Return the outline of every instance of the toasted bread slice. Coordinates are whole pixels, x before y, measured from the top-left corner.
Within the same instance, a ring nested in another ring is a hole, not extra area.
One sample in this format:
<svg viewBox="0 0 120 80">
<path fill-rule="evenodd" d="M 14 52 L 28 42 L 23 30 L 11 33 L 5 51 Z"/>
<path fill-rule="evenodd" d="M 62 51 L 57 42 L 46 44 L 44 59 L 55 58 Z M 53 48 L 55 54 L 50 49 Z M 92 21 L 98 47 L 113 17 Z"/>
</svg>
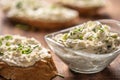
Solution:
<svg viewBox="0 0 120 80">
<path fill-rule="evenodd" d="M 5 36 L 0 36 L 0 76 L 4 77 L 4 78 L 12 80 L 50 80 L 56 76 L 57 74 L 57 70 L 53 61 L 52 58 L 50 51 L 49 51 L 41 46 L 41 45 L 38 41 L 33 38 L 29 38 L 23 37 L 16 35 L 3 35 Z"/>
<path fill-rule="evenodd" d="M 33 27 L 36 27 L 42 29 L 59 29 L 72 26 L 76 24 L 78 24 L 79 18 L 77 17 L 71 20 L 63 22 L 48 22 L 40 20 L 32 20 L 27 18 L 17 17 L 13 17 L 9 18 L 10 20 L 17 23 L 21 23 L 29 25 Z"/>
<path fill-rule="evenodd" d="M 65 27 L 71 26 L 77 24 L 76 21 L 76 19 L 80 18 L 79 17 L 78 12 L 74 10 L 69 9 L 64 7 L 53 4 L 47 4 L 46 6 L 40 5 L 42 6 L 35 6 L 37 5 L 33 6 L 33 5 L 29 7 L 27 5 L 28 2 L 22 2 L 18 0 L 19 1 L 16 1 L 8 12 L 7 15 L 8 18 L 13 20 L 13 21 L 22 23 L 37 27 L 49 29 Z M 35 4 L 37 1 L 35 2 L 34 0 Z"/>
<path fill-rule="evenodd" d="M 8 65 L 4 62 L 0 61 L 0 67 L 1 71 L 0 69 L 0 75 L 5 78 L 7 79 L 14 80 L 50 80 L 56 76 L 57 75 L 57 71 L 52 59 L 45 59 L 48 61 L 40 61 L 36 62 L 33 66 L 24 68 L 20 67 L 13 67 Z"/>
<path fill-rule="evenodd" d="M 104 6 L 105 1 L 103 0 L 61 0 L 56 3 L 59 3 L 66 7 L 77 10 L 78 12 L 79 10 L 80 15 L 88 15 L 89 16 L 97 14 L 98 10 Z"/>
<path fill-rule="evenodd" d="M 51 80 L 53 78 L 57 75 L 57 71 L 52 59 L 46 59 L 46 61 L 40 61 L 36 62 L 33 66 L 24 68 L 22 67 L 18 67 L 10 66 L 4 62 L 0 61 L 0 75 L 5 78 L 7 79 L 14 80 Z"/>
</svg>

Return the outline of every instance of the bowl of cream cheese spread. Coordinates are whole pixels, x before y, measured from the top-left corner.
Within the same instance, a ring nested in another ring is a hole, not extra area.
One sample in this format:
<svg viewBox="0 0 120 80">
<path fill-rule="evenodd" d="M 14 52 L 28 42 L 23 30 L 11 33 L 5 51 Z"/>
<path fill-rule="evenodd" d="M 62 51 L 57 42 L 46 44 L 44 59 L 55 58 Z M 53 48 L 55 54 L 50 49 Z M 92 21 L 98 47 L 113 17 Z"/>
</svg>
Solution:
<svg viewBox="0 0 120 80">
<path fill-rule="evenodd" d="M 79 73 L 83 73 L 87 74 L 100 72 L 101 71 L 105 68 L 119 55 L 120 51 L 120 31 L 119 33 L 120 27 L 120 23 L 119 21 L 104 19 L 103 20 L 91 21 L 86 22 L 70 28 L 60 31 L 46 35 L 45 38 L 50 48 L 54 51 L 56 55 L 66 63 L 71 70 Z"/>
</svg>

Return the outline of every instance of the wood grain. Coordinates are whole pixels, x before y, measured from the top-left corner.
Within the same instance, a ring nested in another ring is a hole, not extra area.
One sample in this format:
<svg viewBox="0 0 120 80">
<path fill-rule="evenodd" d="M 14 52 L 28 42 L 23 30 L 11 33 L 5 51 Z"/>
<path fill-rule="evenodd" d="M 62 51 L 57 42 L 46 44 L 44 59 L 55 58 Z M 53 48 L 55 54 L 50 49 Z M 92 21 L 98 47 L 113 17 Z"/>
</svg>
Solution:
<svg viewBox="0 0 120 80">
<path fill-rule="evenodd" d="M 64 75 L 65 77 L 64 79 L 57 77 L 53 80 L 120 80 L 120 55 L 110 64 L 111 65 L 107 67 L 107 68 L 100 72 L 99 73 L 86 75 L 87 74 L 80 74 L 72 72 L 68 69 L 67 65 L 65 65 L 53 52 L 53 58 L 59 72 L 60 73 Z M 28 37 L 33 37 L 40 41 L 44 47 L 48 48 L 48 47 L 44 39 L 44 36 L 49 33 L 54 32 L 59 30 L 30 30 L 26 31 L 15 27 L 15 24 L 13 24 L 7 19 L 5 17 L 4 13 L 0 11 L 0 33 L 1 35 L 6 34 L 13 34 L 20 35 Z M 107 0 L 106 7 L 102 9 L 100 13 L 101 13 L 101 15 L 97 15 L 97 16 L 87 18 L 81 17 L 80 18 L 80 19 L 79 23 L 81 23 L 88 20 L 93 20 L 105 18 L 109 19 L 107 18 L 113 19 L 120 20 L 120 15 L 119 17 L 120 11 L 120 0 Z M 0 76 L 0 80 L 6 80 L 1 77 Z"/>
</svg>

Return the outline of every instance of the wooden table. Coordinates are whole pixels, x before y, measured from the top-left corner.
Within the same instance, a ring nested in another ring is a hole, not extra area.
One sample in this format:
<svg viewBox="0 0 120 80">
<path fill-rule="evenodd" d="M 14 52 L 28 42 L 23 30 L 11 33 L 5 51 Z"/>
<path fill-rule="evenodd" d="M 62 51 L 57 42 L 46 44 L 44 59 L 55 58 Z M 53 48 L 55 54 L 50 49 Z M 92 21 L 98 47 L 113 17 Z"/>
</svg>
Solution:
<svg viewBox="0 0 120 80">
<path fill-rule="evenodd" d="M 53 53 L 53 58 L 59 73 L 63 74 L 65 77 L 64 79 L 57 77 L 53 80 L 120 80 L 120 55 L 109 65 L 111 66 L 109 66 L 101 72 L 94 74 L 85 75 L 87 74 L 81 74 L 75 73 L 70 71 L 66 65 Z M 59 30 L 32 30 L 26 31 L 15 27 L 15 25 L 13 24 L 5 18 L 5 16 L 0 10 L 0 34 L 16 34 L 28 37 L 33 37 L 40 41 L 44 47 L 45 46 L 47 49 L 48 47 L 44 39 L 44 35 L 45 35 L 52 32 L 57 31 Z M 91 18 L 84 18 L 80 17 L 80 19 L 79 23 L 83 22 L 84 21 L 91 20 L 91 19 L 93 20 L 103 18 L 108 18 L 113 19 L 120 20 L 120 0 L 107 0 L 110 1 L 106 3 L 107 6 L 101 11 L 102 13 L 102 15 Z M 1 77 L 0 80 L 6 80 Z"/>
</svg>

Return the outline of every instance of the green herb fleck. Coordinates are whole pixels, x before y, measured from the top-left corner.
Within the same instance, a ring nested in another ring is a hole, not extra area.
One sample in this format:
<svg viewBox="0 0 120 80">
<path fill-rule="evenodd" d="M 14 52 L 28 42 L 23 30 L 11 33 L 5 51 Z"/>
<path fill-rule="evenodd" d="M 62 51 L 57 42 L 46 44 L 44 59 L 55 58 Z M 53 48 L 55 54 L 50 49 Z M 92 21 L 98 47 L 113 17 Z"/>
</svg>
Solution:
<svg viewBox="0 0 120 80">
<path fill-rule="evenodd" d="M 22 50 L 23 48 L 24 47 L 20 44 L 18 44 L 18 49 L 16 50 Z"/>
<path fill-rule="evenodd" d="M 80 34 L 79 39 L 83 40 L 83 36 L 81 35 Z"/>
<path fill-rule="evenodd" d="M 104 32 L 104 29 L 103 28 L 99 28 L 100 31 L 103 32 Z"/>
<path fill-rule="evenodd" d="M 29 48 L 25 50 L 22 50 L 22 54 L 29 54 L 33 51 Z"/>
<path fill-rule="evenodd" d="M 11 51 L 11 48 L 9 46 L 8 50 Z"/>
<path fill-rule="evenodd" d="M 113 38 L 117 38 L 118 36 L 118 34 L 116 33 L 112 33 L 111 36 Z"/>
<path fill-rule="evenodd" d="M 22 2 L 18 2 L 16 5 L 16 8 L 20 9 L 22 6 Z"/>
<path fill-rule="evenodd" d="M 89 36 L 88 39 L 91 40 L 95 37 L 92 36 Z"/>
<path fill-rule="evenodd" d="M 0 39 L 0 46 L 2 46 L 2 41 Z"/>
<path fill-rule="evenodd" d="M 12 36 L 8 35 L 4 37 L 6 38 L 4 39 L 8 40 L 12 40 L 14 38 Z"/>
<path fill-rule="evenodd" d="M 21 54 L 30 54 L 32 51 L 29 46 L 28 48 L 27 46 L 27 48 L 22 45 L 23 44 L 18 44 L 18 46 L 17 50 L 21 52 L 23 53 Z"/>
<path fill-rule="evenodd" d="M 97 29 L 93 28 L 92 31 L 96 32 L 96 30 Z"/>
<path fill-rule="evenodd" d="M 77 30 L 79 31 L 83 31 L 83 27 L 81 27 Z"/>
<path fill-rule="evenodd" d="M 0 56 L 3 56 L 4 55 L 1 51 L 0 54 Z"/>
<path fill-rule="evenodd" d="M 7 41 L 6 46 L 10 46 L 10 42 L 8 42 Z"/>
<path fill-rule="evenodd" d="M 16 27 L 23 30 L 29 30 L 30 27 L 26 25 L 21 24 L 17 24 Z"/>
<path fill-rule="evenodd" d="M 63 34 L 63 35 L 62 39 L 65 40 L 67 40 L 68 36 L 68 33 L 67 33 Z"/>
<path fill-rule="evenodd" d="M 39 45 L 35 45 L 37 46 L 33 47 L 34 50 L 36 48 L 39 47 Z"/>
</svg>

